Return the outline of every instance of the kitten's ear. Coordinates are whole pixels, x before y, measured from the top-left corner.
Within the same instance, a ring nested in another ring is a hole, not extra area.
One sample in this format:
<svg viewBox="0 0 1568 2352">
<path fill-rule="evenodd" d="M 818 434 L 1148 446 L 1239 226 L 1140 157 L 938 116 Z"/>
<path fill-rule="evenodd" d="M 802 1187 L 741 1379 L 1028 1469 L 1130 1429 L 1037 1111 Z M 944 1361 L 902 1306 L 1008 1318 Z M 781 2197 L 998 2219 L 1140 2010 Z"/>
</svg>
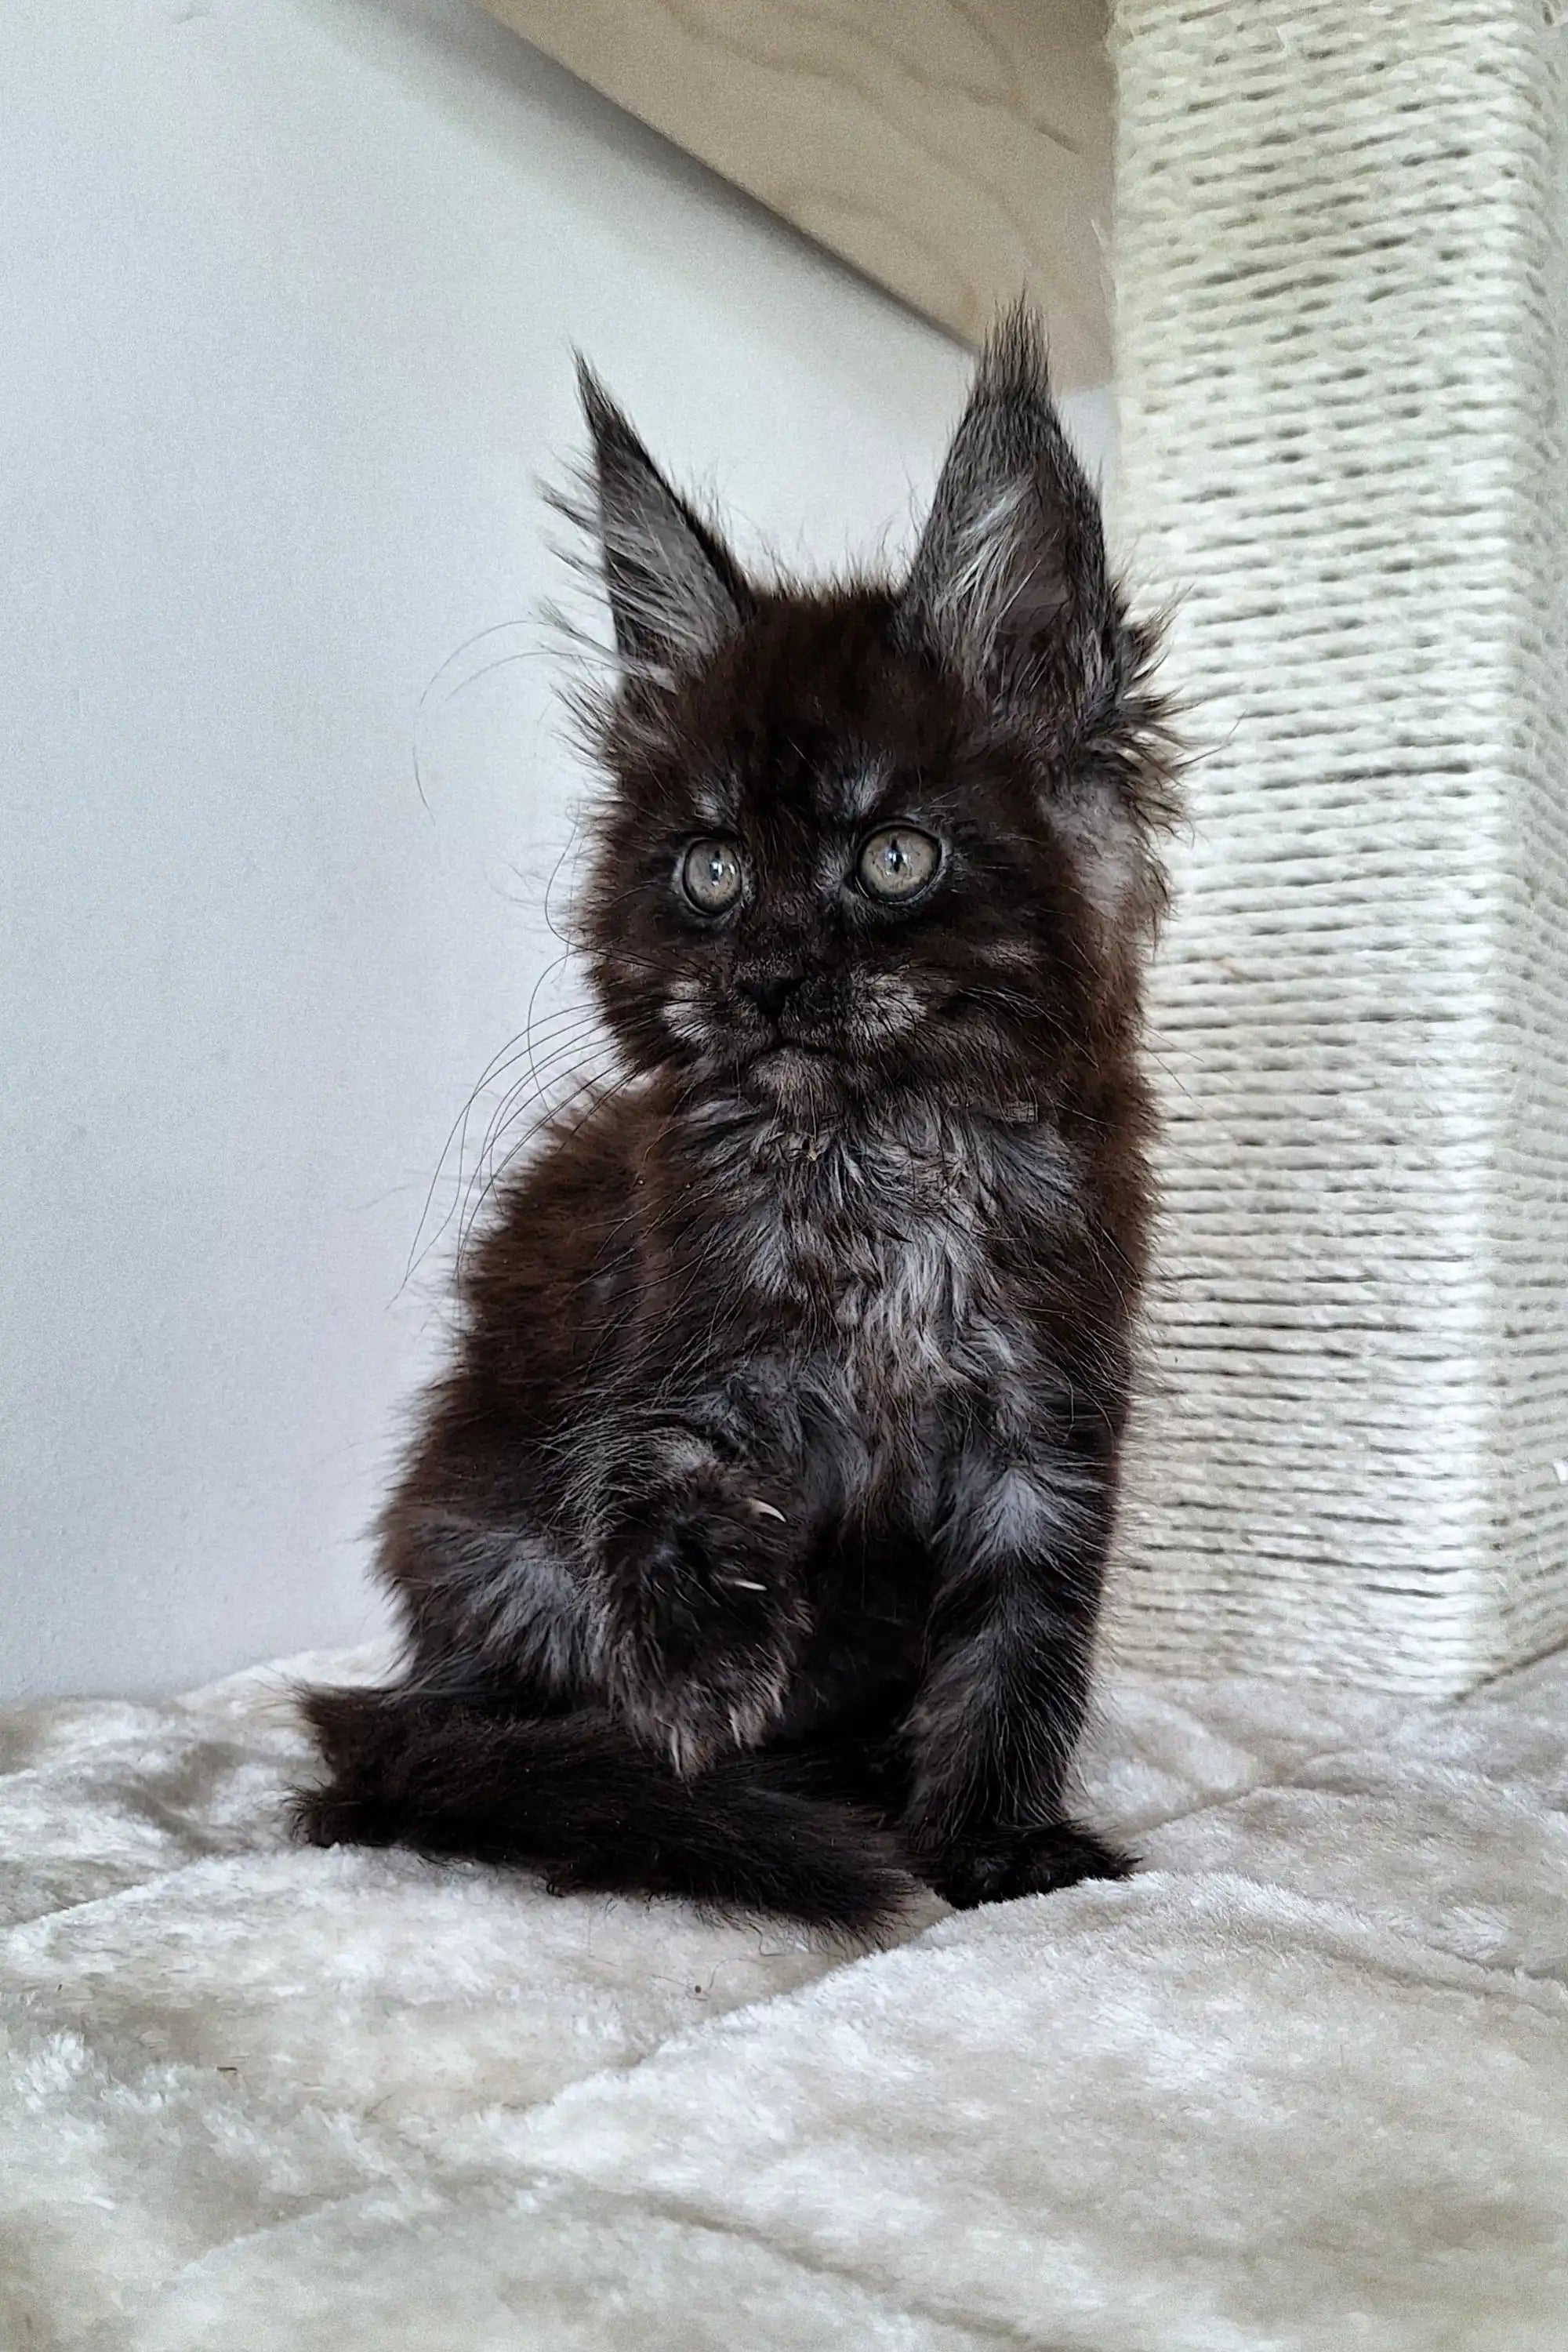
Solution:
<svg viewBox="0 0 1568 2352">
<path fill-rule="evenodd" d="M 1036 314 L 1021 304 L 999 321 L 985 344 L 972 393 L 942 469 L 900 607 L 906 627 L 918 643 L 948 662 L 977 689 L 1011 706 L 1077 698 L 1097 684 L 1105 629 L 1115 604 L 1106 566 L 1098 500 L 1064 434 L 1051 396 L 1041 332 Z"/>
<path fill-rule="evenodd" d="M 752 605 L 751 593 L 728 550 L 664 479 L 627 420 L 585 362 L 578 361 L 579 387 L 592 443 L 593 526 L 596 527 L 617 648 L 628 664 L 658 669 L 691 667 L 734 634 Z"/>
</svg>

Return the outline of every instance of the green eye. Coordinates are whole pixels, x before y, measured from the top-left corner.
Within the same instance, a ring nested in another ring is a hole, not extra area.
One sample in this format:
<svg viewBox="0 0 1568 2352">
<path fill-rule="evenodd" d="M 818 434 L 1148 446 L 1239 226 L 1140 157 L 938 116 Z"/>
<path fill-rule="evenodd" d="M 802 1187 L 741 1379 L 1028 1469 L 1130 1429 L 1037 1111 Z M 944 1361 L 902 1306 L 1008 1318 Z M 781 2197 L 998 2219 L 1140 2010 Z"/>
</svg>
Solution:
<svg viewBox="0 0 1568 2352">
<path fill-rule="evenodd" d="M 737 849 L 728 841 L 715 838 L 700 840 L 689 846 L 679 869 L 682 887 L 690 903 L 704 914 L 716 915 L 726 911 L 737 902 L 742 887 L 742 871 Z"/>
<path fill-rule="evenodd" d="M 858 867 L 860 883 L 871 895 L 889 900 L 907 900 L 921 891 L 936 874 L 941 861 L 940 844 L 931 836 L 912 827 L 898 825 L 871 834 L 861 845 Z"/>
</svg>

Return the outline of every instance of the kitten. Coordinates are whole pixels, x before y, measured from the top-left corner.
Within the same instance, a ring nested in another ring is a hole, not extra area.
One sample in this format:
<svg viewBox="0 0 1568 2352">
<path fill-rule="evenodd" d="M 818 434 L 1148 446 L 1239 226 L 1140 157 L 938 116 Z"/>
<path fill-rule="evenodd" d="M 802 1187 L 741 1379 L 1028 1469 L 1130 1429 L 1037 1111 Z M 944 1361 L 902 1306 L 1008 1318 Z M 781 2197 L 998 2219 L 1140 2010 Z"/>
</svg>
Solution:
<svg viewBox="0 0 1568 2352">
<path fill-rule="evenodd" d="M 384 1523 L 380 1570 L 404 1617 L 407 1664 L 393 1688 L 314 1692 L 305 1703 L 330 1777 L 300 1802 L 306 1834 L 535 1867 L 554 1889 L 648 1890 L 863 1934 L 887 1919 L 920 1879 L 963 1906 L 1124 1873 L 1129 1861 L 1065 1814 L 1063 1786 L 1083 1714 L 1128 1396 L 1131 1323 L 1144 1260 L 1150 1108 L 1137 1064 L 1141 967 L 1163 898 L 1151 833 L 1172 811 L 1169 742 L 1147 680 L 1154 647 L 1108 577 L 1097 505 L 1053 410 L 1037 325 L 1020 309 L 987 346 L 907 580 L 809 591 L 758 586 L 661 474 L 585 368 L 593 513 L 620 662 L 598 729 L 608 779 L 583 916 L 593 981 L 623 1072 L 585 1118 L 576 1108 L 510 1184 L 461 1286 L 462 1331 Z"/>
</svg>

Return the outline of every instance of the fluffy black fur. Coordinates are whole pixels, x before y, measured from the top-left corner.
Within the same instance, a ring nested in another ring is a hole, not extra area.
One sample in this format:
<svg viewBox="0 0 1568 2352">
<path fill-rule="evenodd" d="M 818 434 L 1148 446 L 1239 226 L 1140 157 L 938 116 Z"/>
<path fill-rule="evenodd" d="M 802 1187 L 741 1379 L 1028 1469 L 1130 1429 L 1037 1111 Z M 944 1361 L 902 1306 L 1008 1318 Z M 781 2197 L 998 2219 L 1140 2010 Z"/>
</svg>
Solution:
<svg viewBox="0 0 1568 2352">
<path fill-rule="evenodd" d="M 328 1778 L 300 1801 L 307 1833 L 531 1867 L 552 1886 L 665 1893 L 860 1935 L 877 1928 L 921 1878 L 960 1905 L 1047 1889 L 1128 1865 L 1064 1811 L 1110 1529 L 1146 1226 L 1148 1106 L 1137 1063 L 1141 966 L 1163 899 L 1151 834 L 1171 811 L 1166 734 L 1145 680 L 1152 649 L 1107 575 L 1097 504 L 1058 427 L 1034 323 L 1017 312 L 989 344 L 908 579 L 813 592 L 756 584 L 658 473 L 624 417 L 585 372 L 592 509 L 620 660 L 596 732 L 608 779 L 583 914 L 591 973 L 620 1069 L 586 1117 L 578 1105 L 509 1184 L 462 1281 L 460 1336 L 384 1521 L 381 1567 L 407 1629 L 406 1671 L 394 1688 L 307 1697 Z"/>
</svg>

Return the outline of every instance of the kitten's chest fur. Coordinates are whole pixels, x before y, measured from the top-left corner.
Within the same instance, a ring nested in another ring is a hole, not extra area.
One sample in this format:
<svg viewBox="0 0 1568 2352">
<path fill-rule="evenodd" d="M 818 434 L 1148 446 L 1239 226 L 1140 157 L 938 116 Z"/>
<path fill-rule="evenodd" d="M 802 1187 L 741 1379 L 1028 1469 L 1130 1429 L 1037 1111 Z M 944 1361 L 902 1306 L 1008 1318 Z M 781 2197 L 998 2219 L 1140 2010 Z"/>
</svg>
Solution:
<svg viewBox="0 0 1568 2352">
<path fill-rule="evenodd" d="M 731 1236 L 735 1270 L 755 1300 L 759 1321 L 789 1332 L 790 1375 L 823 1435 L 837 1449 L 847 1496 L 884 1487 L 890 1477 L 921 1485 L 952 1425 L 984 1398 L 994 1414 L 1012 1419 L 1024 1405 L 1038 1364 L 1036 1342 L 1005 1223 L 1032 1221 L 1042 1241 L 1070 1194 L 1070 1177 L 1059 1139 L 1044 1128 L 1005 1129 L 910 1105 L 892 1116 L 805 1139 L 761 1134 L 738 1192 Z"/>
</svg>

